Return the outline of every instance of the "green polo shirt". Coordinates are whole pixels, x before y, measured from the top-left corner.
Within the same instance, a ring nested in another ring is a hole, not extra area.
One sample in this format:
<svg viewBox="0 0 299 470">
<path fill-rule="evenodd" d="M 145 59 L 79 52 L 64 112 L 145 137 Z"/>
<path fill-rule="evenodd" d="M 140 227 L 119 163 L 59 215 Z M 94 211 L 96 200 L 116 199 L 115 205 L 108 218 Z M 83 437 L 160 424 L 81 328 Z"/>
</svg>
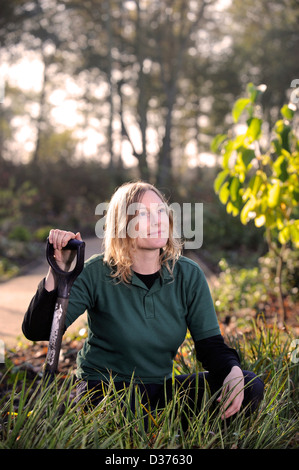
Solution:
<svg viewBox="0 0 299 470">
<path fill-rule="evenodd" d="M 86 380 L 107 380 L 111 376 L 117 381 L 131 381 L 133 373 L 135 382 L 152 383 L 163 383 L 165 378 L 170 378 L 172 374 L 173 360 L 179 347 L 184 340 L 188 327 L 194 341 L 221 334 L 206 278 L 198 264 L 182 256 L 177 262 L 172 276 L 164 266 L 160 275 L 149 290 L 141 280 L 134 273 L 130 284 L 121 283 L 110 276 L 111 269 L 103 260 L 103 255 L 95 255 L 86 262 L 82 272 L 73 285 L 70 296 L 66 320 L 66 328 L 75 321 L 77 317 L 87 310 L 88 326 L 88 336 L 77 358 L 77 377 Z"/>
</svg>

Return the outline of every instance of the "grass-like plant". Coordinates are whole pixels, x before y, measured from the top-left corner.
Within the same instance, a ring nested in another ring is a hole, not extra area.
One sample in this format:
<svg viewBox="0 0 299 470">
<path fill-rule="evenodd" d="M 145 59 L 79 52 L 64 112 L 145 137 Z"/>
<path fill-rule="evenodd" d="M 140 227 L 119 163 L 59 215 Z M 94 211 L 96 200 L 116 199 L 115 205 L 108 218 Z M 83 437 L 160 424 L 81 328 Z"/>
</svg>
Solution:
<svg viewBox="0 0 299 470">
<path fill-rule="evenodd" d="M 151 409 L 142 404 L 140 393 L 134 389 L 134 383 L 120 392 L 116 391 L 113 382 L 110 383 L 104 398 L 96 407 L 89 406 L 89 402 L 92 397 L 92 391 L 76 398 L 76 384 L 72 375 L 63 378 L 59 376 L 50 384 L 46 384 L 39 378 L 28 383 L 25 376 L 21 381 L 16 375 L 12 389 L 0 400 L 0 449 L 199 449 L 281 449 L 298 447 L 299 442 L 298 397 L 299 371 L 298 364 L 290 358 L 290 337 L 281 335 L 279 330 L 274 328 L 269 329 L 256 326 L 249 337 L 230 338 L 231 345 L 237 348 L 241 357 L 243 368 L 252 370 L 263 378 L 265 385 L 265 396 L 258 410 L 249 418 L 242 411 L 228 423 L 221 419 L 221 409 L 213 406 L 215 397 L 211 396 L 207 386 L 202 403 L 201 409 L 197 412 L 189 406 L 184 395 L 179 391 L 174 392 L 174 398 L 161 410 Z M 200 367 L 194 359 L 194 351 L 188 339 L 182 347 L 182 354 L 177 356 L 174 373 L 185 371 L 193 372 Z M 182 429 L 182 418 L 183 414 L 188 424 L 188 430 Z M 134 412 L 131 407 L 132 396 L 135 401 Z M 4 373 L 2 381 L 6 378 Z"/>
</svg>

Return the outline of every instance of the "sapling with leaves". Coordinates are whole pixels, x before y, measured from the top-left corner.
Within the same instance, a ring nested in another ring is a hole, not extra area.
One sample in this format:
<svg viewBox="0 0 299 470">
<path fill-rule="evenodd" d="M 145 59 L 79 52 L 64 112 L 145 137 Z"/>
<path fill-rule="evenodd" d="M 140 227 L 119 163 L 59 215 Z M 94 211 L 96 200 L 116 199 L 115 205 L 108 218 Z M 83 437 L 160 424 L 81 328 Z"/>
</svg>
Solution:
<svg viewBox="0 0 299 470">
<path fill-rule="evenodd" d="M 232 109 L 233 127 L 228 134 L 217 135 L 213 141 L 211 148 L 216 153 L 220 153 L 222 157 L 222 168 L 215 179 L 214 188 L 222 204 L 224 204 L 228 213 L 240 217 L 242 224 L 247 225 L 250 221 L 254 221 L 255 226 L 264 228 L 269 250 L 274 252 L 277 258 L 276 278 L 278 283 L 279 299 L 283 317 L 286 322 L 286 316 L 281 283 L 282 271 L 287 245 L 295 249 L 299 247 L 299 222 L 298 218 L 299 184 L 299 140 L 296 134 L 294 122 L 297 109 L 294 103 L 290 102 L 281 108 L 281 118 L 274 125 L 269 133 L 270 138 L 266 138 L 264 131 L 265 125 L 262 115 L 261 97 L 266 90 L 266 85 L 261 85 L 257 87 L 250 83 L 247 87 L 247 96 L 236 101 Z M 242 132 L 238 132 L 242 125 Z"/>
</svg>

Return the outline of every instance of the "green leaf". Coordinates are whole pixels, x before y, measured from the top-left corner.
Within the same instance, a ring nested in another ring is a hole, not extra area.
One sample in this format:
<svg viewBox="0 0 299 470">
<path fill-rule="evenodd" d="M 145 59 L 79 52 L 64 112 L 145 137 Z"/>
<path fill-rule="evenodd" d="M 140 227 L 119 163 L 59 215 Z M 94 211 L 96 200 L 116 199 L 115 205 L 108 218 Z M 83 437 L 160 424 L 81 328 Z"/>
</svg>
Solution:
<svg viewBox="0 0 299 470">
<path fill-rule="evenodd" d="M 244 146 L 245 138 L 246 140 L 246 135 L 244 134 L 245 135 L 241 134 L 243 135 L 238 135 L 232 142 L 233 145 L 232 146 L 233 150 L 238 150 L 242 147 Z"/>
<path fill-rule="evenodd" d="M 273 211 L 268 211 L 266 214 L 266 226 L 271 229 L 276 229 L 277 225 L 275 215 L 274 217 Z"/>
<path fill-rule="evenodd" d="M 271 168 L 272 164 L 271 156 L 267 154 L 263 155 L 261 157 L 260 163 L 261 161 L 262 166 L 270 166 Z"/>
<path fill-rule="evenodd" d="M 275 153 L 278 155 L 281 153 L 282 146 L 281 145 L 281 140 L 279 139 L 273 139 L 272 144 L 274 148 Z"/>
<path fill-rule="evenodd" d="M 249 213 L 255 209 L 256 205 L 256 201 L 254 198 L 250 198 L 252 199 L 249 199 L 243 208 L 240 215 L 241 224 L 246 225 L 249 220 Z"/>
<path fill-rule="evenodd" d="M 229 140 L 225 146 L 225 151 L 223 155 L 222 167 L 225 169 L 228 169 L 228 166 L 229 160 L 233 151 L 233 142 Z"/>
<path fill-rule="evenodd" d="M 241 154 L 241 158 L 246 168 L 248 167 L 248 166 L 255 157 L 255 153 L 254 150 L 245 148 L 240 152 Z"/>
<path fill-rule="evenodd" d="M 260 213 L 266 213 L 268 208 L 268 195 L 264 192 L 263 196 L 260 199 Z M 266 222 L 267 224 L 267 219 Z"/>
<path fill-rule="evenodd" d="M 250 97 L 250 102 L 254 103 L 256 100 L 258 93 L 256 86 L 254 84 L 250 82 L 249 84 L 248 82 L 247 89 L 246 87 L 247 92 Z"/>
<path fill-rule="evenodd" d="M 284 227 L 284 222 L 281 216 L 279 216 L 276 218 L 276 222 L 278 230 L 282 230 Z"/>
<path fill-rule="evenodd" d="M 297 189 L 298 188 L 294 188 L 293 193 L 294 200 L 297 202 L 299 202 L 299 188 Z"/>
<path fill-rule="evenodd" d="M 224 170 L 219 173 L 218 174 L 214 182 L 214 190 L 217 194 L 219 192 L 220 188 L 226 179 L 229 173 L 229 171 L 228 170 Z"/>
<path fill-rule="evenodd" d="M 227 135 L 223 134 L 218 134 L 213 140 L 211 144 L 211 151 L 215 153 L 219 152 L 219 149 L 221 145 L 225 140 L 227 137 Z"/>
<path fill-rule="evenodd" d="M 270 186 L 269 190 L 268 191 L 268 207 L 273 208 L 277 207 L 279 203 L 281 187 L 279 181 L 277 181 L 274 185 Z"/>
<path fill-rule="evenodd" d="M 243 195 L 242 193 L 242 201 L 245 203 L 250 197 L 252 192 L 250 187 L 245 188 L 247 189 L 244 188 L 242 191 Z"/>
<path fill-rule="evenodd" d="M 238 177 L 234 176 L 230 184 L 230 187 L 229 187 L 231 199 L 233 202 L 237 200 L 240 186 L 241 186 L 240 181 Z"/>
<path fill-rule="evenodd" d="M 289 175 L 288 174 L 287 167 L 288 169 L 288 162 L 284 155 L 280 155 L 276 160 L 273 165 L 276 175 L 282 182 L 285 182 L 288 178 Z"/>
<path fill-rule="evenodd" d="M 251 100 L 247 98 L 239 98 L 235 103 L 233 107 L 232 114 L 235 123 L 237 123 L 239 121 L 240 117 L 245 109 L 251 102 Z"/>
<path fill-rule="evenodd" d="M 252 118 L 249 122 L 249 126 L 246 135 L 252 139 L 252 141 L 257 140 L 259 137 L 261 133 L 262 120 L 258 118 Z"/>
<path fill-rule="evenodd" d="M 262 84 L 257 87 L 252 83 L 249 83 L 247 86 L 247 92 L 249 96 L 252 103 L 255 104 L 257 100 L 258 97 L 266 91 L 267 87 L 265 84 Z"/>
<path fill-rule="evenodd" d="M 292 120 L 294 116 L 294 110 L 290 108 L 286 103 L 281 109 L 281 113 L 283 117 L 284 117 L 288 120 Z"/>
<path fill-rule="evenodd" d="M 226 210 L 228 214 L 232 214 L 233 217 L 235 217 L 239 214 L 239 210 L 238 207 L 236 207 L 230 200 L 227 204 Z"/>
<path fill-rule="evenodd" d="M 296 247 L 299 247 L 299 220 L 297 220 L 291 225 L 290 226 L 290 237 L 292 241 Z"/>
<path fill-rule="evenodd" d="M 283 149 L 286 149 L 289 153 L 290 151 L 289 135 L 291 131 L 291 127 L 282 120 L 280 120 L 276 122 L 275 127 L 275 131 L 278 136 L 279 136 L 281 145 Z"/>
<path fill-rule="evenodd" d="M 263 181 L 263 180 L 260 174 L 255 174 L 251 179 L 249 183 L 249 186 L 251 190 L 252 195 L 256 197 L 259 190 Z"/>
<path fill-rule="evenodd" d="M 290 227 L 288 226 L 286 227 L 285 227 L 279 232 L 278 237 L 279 242 L 283 245 L 287 243 L 290 239 L 291 235 L 290 231 Z"/>
<path fill-rule="evenodd" d="M 228 186 L 229 188 L 229 181 L 226 181 L 221 188 L 219 194 L 219 198 L 221 202 L 221 203 L 225 205 L 227 203 L 230 193 Z"/>
</svg>

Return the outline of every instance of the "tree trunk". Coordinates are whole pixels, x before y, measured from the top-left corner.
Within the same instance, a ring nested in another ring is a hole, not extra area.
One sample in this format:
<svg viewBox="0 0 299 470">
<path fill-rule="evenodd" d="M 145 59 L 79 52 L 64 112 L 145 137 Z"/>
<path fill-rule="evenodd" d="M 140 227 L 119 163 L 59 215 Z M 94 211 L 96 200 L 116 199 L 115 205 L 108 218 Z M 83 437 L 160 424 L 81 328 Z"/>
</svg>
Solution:
<svg viewBox="0 0 299 470">
<path fill-rule="evenodd" d="M 167 27 L 170 28 L 170 33 L 174 43 L 170 45 L 169 54 L 170 58 L 169 69 L 167 78 L 167 73 L 165 61 L 160 52 L 162 51 L 162 38 L 161 33 L 157 40 L 160 41 L 159 55 L 158 53 L 161 75 L 161 80 L 165 91 L 167 106 L 167 113 L 165 123 L 165 129 L 161 151 L 158 156 L 158 170 L 156 178 L 157 184 L 159 186 L 171 185 L 173 175 L 172 174 L 171 142 L 172 138 L 173 113 L 177 92 L 177 87 L 179 76 L 183 68 L 184 56 L 187 46 L 188 41 L 193 31 L 199 27 L 200 22 L 203 18 L 204 12 L 206 7 L 210 2 L 203 0 L 195 21 L 184 31 L 184 22 L 181 23 L 181 28 L 178 37 L 172 28 L 174 24 L 173 20 L 168 23 Z M 181 17 L 185 17 L 186 13 L 187 4 L 183 1 L 180 6 L 180 13 Z M 176 48 L 178 49 L 174 55 L 172 50 Z"/>
<path fill-rule="evenodd" d="M 37 135 L 35 147 L 33 154 L 32 159 L 33 164 L 37 165 L 39 162 L 39 154 L 42 134 L 44 129 L 43 128 L 45 121 L 45 114 L 46 92 L 46 87 L 48 82 L 48 78 L 47 73 L 50 62 L 46 56 L 42 52 L 44 67 L 42 85 L 39 102 L 39 115 L 37 121 Z"/>
</svg>

